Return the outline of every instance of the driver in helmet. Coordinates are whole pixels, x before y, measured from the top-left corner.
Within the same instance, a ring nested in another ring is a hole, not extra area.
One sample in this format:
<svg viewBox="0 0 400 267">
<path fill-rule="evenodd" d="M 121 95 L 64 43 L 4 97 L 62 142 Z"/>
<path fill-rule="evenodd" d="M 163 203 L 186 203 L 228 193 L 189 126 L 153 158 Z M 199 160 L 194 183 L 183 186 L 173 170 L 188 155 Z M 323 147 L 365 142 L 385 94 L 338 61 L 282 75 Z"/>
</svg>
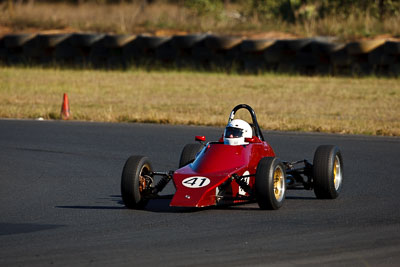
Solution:
<svg viewBox="0 0 400 267">
<path fill-rule="evenodd" d="M 224 144 L 233 145 L 245 145 L 249 143 L 245 142 L 245 138 L 251 138 L 252 136 L 252 129 L 250 125 L 246 122 L 240 119 L 234 119 L 229 122 L 226 127 L 224 133 Z"/>
</svg>

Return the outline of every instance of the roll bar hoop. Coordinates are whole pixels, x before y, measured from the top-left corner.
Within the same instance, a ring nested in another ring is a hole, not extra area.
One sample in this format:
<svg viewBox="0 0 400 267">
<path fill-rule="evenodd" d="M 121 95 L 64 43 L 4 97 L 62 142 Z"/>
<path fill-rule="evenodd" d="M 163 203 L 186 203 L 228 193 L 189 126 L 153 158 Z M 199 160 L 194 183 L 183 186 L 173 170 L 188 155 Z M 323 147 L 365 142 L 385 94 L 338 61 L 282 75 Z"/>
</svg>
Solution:
<svg viewBox="0 0 400 267">
<path fill-rule="evenodd" d="M 240 104 L 236 106 L 235 106 L 231 112 L 229 118 L 228 123 L 232 121 L 234 118 L 236 112 L 240 109 L 247 109 L 249 112 L 252 118 L 252 123 L 255 129 L 255 134 L 260 140 L 265 141 L 259 126 L 257 120 L 256 115 L 254 111 L 249 105 L 245 104 Z"/>
</svg>

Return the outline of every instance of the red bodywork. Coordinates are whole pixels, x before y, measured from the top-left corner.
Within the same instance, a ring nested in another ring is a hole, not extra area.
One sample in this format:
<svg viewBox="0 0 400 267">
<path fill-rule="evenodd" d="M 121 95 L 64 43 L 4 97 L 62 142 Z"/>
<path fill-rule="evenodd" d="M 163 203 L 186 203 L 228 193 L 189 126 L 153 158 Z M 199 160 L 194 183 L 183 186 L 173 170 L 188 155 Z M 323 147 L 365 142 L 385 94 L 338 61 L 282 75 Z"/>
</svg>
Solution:
<svg viewBox="0 0 400 267">
<path fill-rule="evenodd" d="M 175 171 L 173 175 L 173 180 L 176 190 L 176 192 L 169 206 L 190 207 L 202 207 L 223 204 L 237 203 L 250 200 L 247 193 L 242 190 L 234 179 L 231 179 L 233 174 L 241 175 L 254 175 L 247 178 L 247 182 L 252 189 L 254 186 L 255 175 L 257 166 L 261 158 L 266 157 L 274 157 L 275 154 L 271 146 L 266 142 L 261 140 L 257 137 L 253 136 L 250 140 L 250 144 L 235 146 L 227 145 L 222 142 L 214 142 L 208 143 L 198 155 L 194 162 Z M 201 186 L 193 188 L 193 186 Z M 221 190 L 223 184 L 223 189 Z"/>
</svg>

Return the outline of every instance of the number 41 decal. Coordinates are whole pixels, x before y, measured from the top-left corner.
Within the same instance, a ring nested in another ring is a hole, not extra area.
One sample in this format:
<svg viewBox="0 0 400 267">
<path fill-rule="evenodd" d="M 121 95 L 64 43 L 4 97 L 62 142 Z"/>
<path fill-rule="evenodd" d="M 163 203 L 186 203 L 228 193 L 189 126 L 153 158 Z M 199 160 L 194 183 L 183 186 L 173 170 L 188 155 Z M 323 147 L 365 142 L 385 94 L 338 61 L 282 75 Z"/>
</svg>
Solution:
<svg viewBox="0 0 400 267">
<path fill-rule="evenodd" d="M 210 179 L 209 179 L 205 177 L 188 177 L 182 181 L 182 185 L 189 188 L 200 188 L 206 186 L 210 183 Z"/>
</svg>

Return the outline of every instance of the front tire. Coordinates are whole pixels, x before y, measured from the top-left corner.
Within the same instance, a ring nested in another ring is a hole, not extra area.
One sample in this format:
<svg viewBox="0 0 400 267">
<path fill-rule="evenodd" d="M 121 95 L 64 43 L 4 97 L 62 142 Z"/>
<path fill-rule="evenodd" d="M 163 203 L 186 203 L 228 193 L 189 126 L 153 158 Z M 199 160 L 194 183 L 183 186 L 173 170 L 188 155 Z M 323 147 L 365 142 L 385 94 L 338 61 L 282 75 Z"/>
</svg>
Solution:
<svg viewBox="0 0 400 267">
<path fill-rule="evenodd" d="M 195 160 L 197 154 L 202 150 L 204 146 L 200 144 L 194 143 L 192 144 L 187 144 L 183 149 L 180 158 L 179 164 L 179 168 L 183 167 L 192 162 Z"/>
<path fill-rule="evenodd" d="M 124 166 L 121 179 L 121 192 L 123 201 L 127 208 L 134 209 L 144 209 L 149 200 L 145 198 L 145 192 L 148 185 L 145 176 L 149 176 L 153 169 L 151 163 L 147 157 L 139 156 L 130 156 Z"/>
<path fill-rule="evenodd" d="M 313 164 L 313 171 L 314 193 L 318 199 L 334 199 L 338 197 L 342 187 L 343 177 L 343 161 L 342 157 L 341 152 L 338 147 L 331 145 L 324 145 L 318 147 L 314 155 Z"/>
<path fill-rule="evenodd" d="M 285 199 L 286 191 L 286 177 L 285 170 L 284 166 L 278 158 L 274 157 L 264 157 L 259 161 L 257 168 L 255 182 L 255 194 L 256 200 L 258 204 L 261 209 L 275 210 L 280 208 L 282 206 Z"/>
</svg>

